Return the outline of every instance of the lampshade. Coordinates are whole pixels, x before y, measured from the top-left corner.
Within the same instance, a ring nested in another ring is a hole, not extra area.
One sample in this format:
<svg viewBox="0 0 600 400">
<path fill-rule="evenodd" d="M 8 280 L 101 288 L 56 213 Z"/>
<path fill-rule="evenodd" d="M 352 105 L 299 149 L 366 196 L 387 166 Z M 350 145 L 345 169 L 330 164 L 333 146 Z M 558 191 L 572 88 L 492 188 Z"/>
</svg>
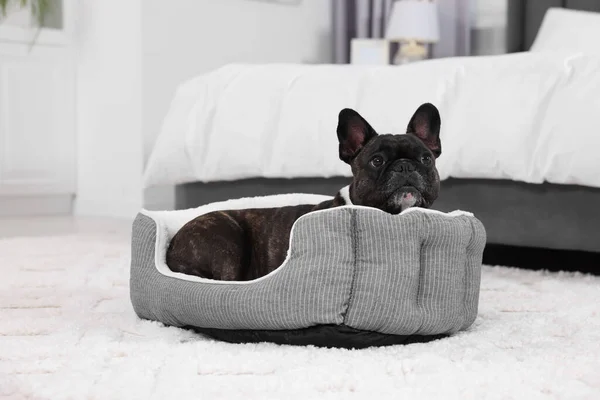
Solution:
<svg viewBox="0 0 600 400">
<path fill-rule="evenodd" d="M 426 0 L 400 0 L 394 2 L 391 14 L 386 31 L 386 38 L 392 40 L 414 40 L 419 42 L 432 43 L 439 41 L 439 27 L 437 7 L 436 3 Z"/>
</svg>

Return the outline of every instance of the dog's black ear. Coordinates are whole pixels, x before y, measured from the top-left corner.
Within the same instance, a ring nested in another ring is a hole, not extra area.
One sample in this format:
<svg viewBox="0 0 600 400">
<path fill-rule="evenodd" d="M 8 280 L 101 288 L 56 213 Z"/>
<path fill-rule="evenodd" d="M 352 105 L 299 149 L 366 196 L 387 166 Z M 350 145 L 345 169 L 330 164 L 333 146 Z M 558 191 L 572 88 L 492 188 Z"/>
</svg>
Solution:
<svg viewBox="0 0 600 400">
<path fill-rule="evenodd" d="M 412 117 L 407 128 L 407 133 L 417 136 L 432 152 L 437 159 L 441 154 L 441 142 L 439 137 L 441 122 L 441 118 L 438 109 L 433 104 L 425 103 L 418 108 Z"/>
<path fill-rule="evenodd" d="M 340 111 L 338 118 L 337 134 L 339 142 L 339 157 L 343 162 L 350 163 L 367 142 L 377 135 L 377 134 L 364 118 L 354 110 L 346 108 Z"/>
</svg>

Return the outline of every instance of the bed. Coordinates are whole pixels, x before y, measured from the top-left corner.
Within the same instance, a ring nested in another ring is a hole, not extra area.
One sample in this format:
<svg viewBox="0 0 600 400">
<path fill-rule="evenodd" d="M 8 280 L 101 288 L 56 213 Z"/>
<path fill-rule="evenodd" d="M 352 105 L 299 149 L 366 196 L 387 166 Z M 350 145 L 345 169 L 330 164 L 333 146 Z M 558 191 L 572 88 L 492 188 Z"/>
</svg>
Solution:
<svg viewBox="0 0 600 400">
<path fill-rule="evenodd" d="M 598 229 L 600 225 L 600 158 L 596 153 L 600 112 L 600 56 L 592 39 L 600 34 L 600 14 L 570 10 L 600 11 L 599 1 L 509 0 L 507 46 L 512 55 L 439 59 L 400 67 L 367 67 L 330 65 L 229 65 L 180 85 L 145 172 L 145 186 L 176 184 L 176 208 L 187 208 L 231 198 L 298 192 L 331 195 L 350 182 L 350 169 L 338 160 L 334 121 L 340 108 L 355 107 L 380 132 L 402 133 L 411 114 L 420 102 L 434 102 L 441 111 L 443 152 L 438 164 L 442 181 L 441 195 L 433 207 L 441 211 L 469 209 L 485 224 L 490 244 L 600 252 Z"/>
<path fill-rule="evenodd" d="M 460 211 L 445 213 L 415 207 L 395 216 L 376 209 L 351 205 L 308 213 L 297 220 L 291 230 L 289 251 L 284 262 L 274 271 L 257 279 L 236 282 L 207 279 L 171 271 L 165 262 L 168 244 L 175 233 L 188 221 L 200 215 L 217 210 L 275 207 L 302 204 L 317 204 L 332 197 L 327 196 L 288 194 L 217 202 L 188 210 L 141 212 L 133 222 L 130 285 L 130 296 L 136 315 L 171 326 L 186 327 L 215 338 L 231 342 L 259 342 L 353 348 L 432 341 L 468 329 L 477 317 L 481 276 L 481 260 L 486 238 L 484 226 L 471 213 Z M 378 246 L 372 246 L 373 236 L 378 237 Z"/>
</svg>

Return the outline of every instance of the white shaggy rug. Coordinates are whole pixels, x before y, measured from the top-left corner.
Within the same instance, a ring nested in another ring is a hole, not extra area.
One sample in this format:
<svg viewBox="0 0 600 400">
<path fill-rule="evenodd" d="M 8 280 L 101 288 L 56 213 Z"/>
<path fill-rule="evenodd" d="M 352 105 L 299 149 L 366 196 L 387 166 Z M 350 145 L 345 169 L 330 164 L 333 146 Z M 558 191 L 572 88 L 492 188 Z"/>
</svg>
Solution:
<svg viewBox="0 0 600 400">
<path fill-rule="evenodd" d="M 64 236 L 48 238 L 17 238 L 0 240 L 0 398 L 12 399 L 293 399 L 391 399 L 600 399 L 600 278 L 578 274 L 531 272 L 499 267 L 484 267 L 479 317 L 470 330 L 450 338 L 430 343 L 353 351 L 270 345 L 235 345 L 212 341 L 187 331 L 140 320 L 134 315 L 128 296 L 129 244 L 110 236 Z"/>
</svg>

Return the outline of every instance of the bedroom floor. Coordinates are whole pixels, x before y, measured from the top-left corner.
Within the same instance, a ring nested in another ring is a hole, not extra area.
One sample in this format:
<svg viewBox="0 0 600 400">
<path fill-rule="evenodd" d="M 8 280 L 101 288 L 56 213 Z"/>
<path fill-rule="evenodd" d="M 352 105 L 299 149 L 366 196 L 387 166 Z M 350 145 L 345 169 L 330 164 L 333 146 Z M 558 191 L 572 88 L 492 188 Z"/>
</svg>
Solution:
<svg viewBox="0 0 600 400">
<path fill-rule="evenodd" d="M 600 315 L 598 311 L 600 278 L 581 274 L 528 271 L 502 267 L 484 267 L 478 319 L 471 328 L 450 338 L 430 343 L 355 351 L 279 346 L 266 344 L 238 345 L 216 342 L 191 332 L 137 319 L 132 309 L 129 297 L 129 221 L 95 218 L 39 217 L 0 220 L 0 265 L 4 278 L 0 282 L 0 398 L 20 399 L 39 398 L 65 399 L 70 398 L 195 398 L 201 392 L 214 399 L 326 398 L 333 399 L 388 397 L 392 394 L 402 397 L 437 398 L 570 398 L 595 399 L 600 397 L 600 379 L 596 372 L 600 367 Z"/>
</svg>

